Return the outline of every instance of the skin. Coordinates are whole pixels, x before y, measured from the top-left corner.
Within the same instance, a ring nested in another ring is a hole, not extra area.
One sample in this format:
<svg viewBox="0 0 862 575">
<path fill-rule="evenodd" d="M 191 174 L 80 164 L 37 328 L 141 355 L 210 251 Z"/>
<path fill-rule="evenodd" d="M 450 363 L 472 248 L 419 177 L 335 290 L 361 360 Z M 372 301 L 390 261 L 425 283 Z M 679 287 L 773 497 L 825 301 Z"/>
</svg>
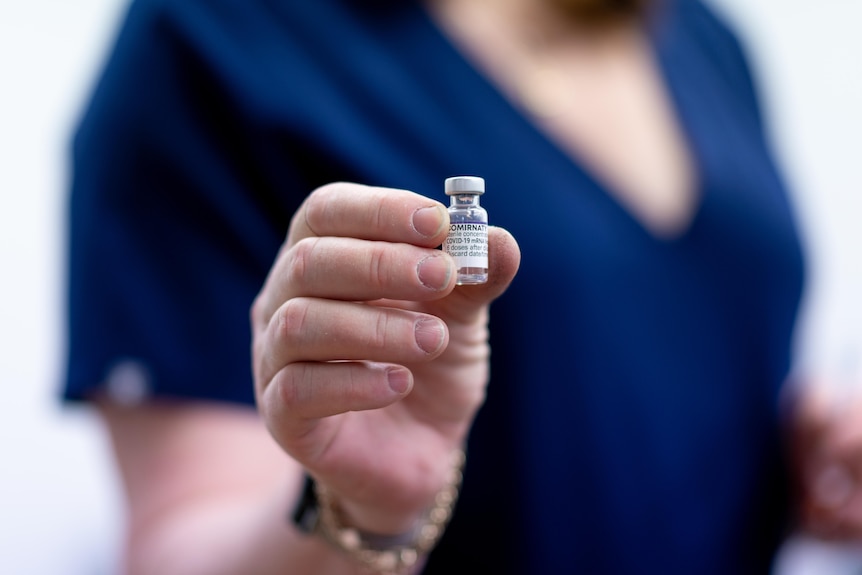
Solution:
<svg viewBox="0 0 862 575">
<path fill-rule="evenodd" d="M 805 387 L 798 391 L 788 434 L 792 462 L 796 473 L 799 508 L 803 527 L 812 535 L 831 541 L 862 542 L 862 463 L 862 397 L 839 398 L 826 390 L 835 389 L 827 380 L 805 382 Z"/>
<path fill-rule="evenodd" d="M 449 226 L 445 206 L 407 191 L 372 188 L 351 184 L 333 184 L 313 192 L 294 217 L 287 240 L 252 311 L 254 369 L 258 404 L 265 423 L 280 446 L 338 496 L 355 525 L 378 533 L 400 533 L 409 528 L 444 483 L 449 454 L 463 443 L 472 418 L 483 400 L 488 377 L 487 305 L 505 290 L 518 268 L 519 254 L 515 240 L 501 228 L 490 230 L 490 282 L 481 286 L 457 287 L 454 260 L 438 250 Z"/>
<path fill-rule="evenodd" d="M 636 20 L 622 20 L 598 29 L 564 19 L 546 3 L 523 0 L 435 0 L 428 8 L 440 27 L 474 64 L 542 133 L 577 164 L 584 166 L 647 231 L 660 238 L 671 238 L 683 234 L 693 219 L 700 202 L 695 165 L 641 24 Z M 578 97 L 555 97 L 574 93 Z M 535 106 L 537 99 L 548 104 Z"/>
<path fill-rule="evenodd" d="M 488 384 L 488 306 L 505 291 L 517 272 L 520 256 L 516 241 L 502 228 L 489 228 L 489 281 L 485 285 L 456 287 L 454 261 L 437 249 L 448 230 L 448 214 L 442 204 L 411 192 L 340 183 L 314 190 L 294 216 L 288 236 L 251 311 L 254 376 L 260 417 L 235 407 L 184 403 L 153 403 L 127 408 L 100 401 L 129 497 L 129 527 L 125 570 L 130 573 L 283 573 L 286 565 L 295 573 L 356 573 L 355 567 L 317 538 L 300 535 L 285 518 L 294 505 L 305 469 L 331 489 L 353 525 L 375 533 L 401 533 L 413 525 L 445 483 L 449 454 L 461 446 Z"/>
</svg>

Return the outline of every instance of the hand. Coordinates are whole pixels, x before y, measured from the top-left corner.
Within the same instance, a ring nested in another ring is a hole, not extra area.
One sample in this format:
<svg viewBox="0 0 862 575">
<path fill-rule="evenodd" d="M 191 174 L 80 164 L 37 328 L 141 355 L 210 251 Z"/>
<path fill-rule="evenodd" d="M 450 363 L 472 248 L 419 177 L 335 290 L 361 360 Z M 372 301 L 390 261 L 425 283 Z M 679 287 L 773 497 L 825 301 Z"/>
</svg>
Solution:
<svg viewBox="0 0 862 575">
<path fill-rule="evenodd" d="M 437 249 L 448 231 L 448 215 L 444 205 L 408 191 L 341 183 L 325 186 L 312 193 L 294 215 L 286 241 L 252 310 L 253 360 L 258 407 L 270 431 L 281 447 L 330 489 L 353 525 L 375 533 L 406 532 L 445 482 L 450 453 L 462 445 L 473 418 L 484 397 L 488 376 L 488 305 L 506 289 L 517 271 L 521 254 L 512 236 L 500 228 L 489 228 L 489 282 L 481 286 L 455 286 L 456 272 L 452 258 Z"/>
<path fill-rule="evenodd" d="M 841 404 L 827 393 L 825 385 L 812 385 L 799 396 L 793 428 L 793 446 L 800 490 L 803 528 L 817 536 L 826 539 L 862 542 L 862 450 L 862 396 Z"/>
</svg>

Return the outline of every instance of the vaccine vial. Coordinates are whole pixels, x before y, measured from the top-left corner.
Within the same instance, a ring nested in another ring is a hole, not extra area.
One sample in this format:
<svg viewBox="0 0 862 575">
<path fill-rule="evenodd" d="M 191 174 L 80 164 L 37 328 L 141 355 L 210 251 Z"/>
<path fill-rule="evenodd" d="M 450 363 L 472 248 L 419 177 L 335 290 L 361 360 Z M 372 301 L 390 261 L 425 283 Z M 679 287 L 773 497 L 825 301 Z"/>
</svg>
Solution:
<svg viewBox="0 0 862 575">
<path fill-rule="evenodd" d="M 479 199 L 485 190 L 484 178 L 472 176 L 457 176 L 445 179 L 445 192 L 450 198 L 450 206 L 448 210 L 450 218 L 450 228 L 449 233 L 443 245 L 443 250 L 454 258 L 457 269 L 456 285 L 472 285 L 486 283 L 488 278 L 488 218 L 486 210 L 481 207 Z"/>
</svg>

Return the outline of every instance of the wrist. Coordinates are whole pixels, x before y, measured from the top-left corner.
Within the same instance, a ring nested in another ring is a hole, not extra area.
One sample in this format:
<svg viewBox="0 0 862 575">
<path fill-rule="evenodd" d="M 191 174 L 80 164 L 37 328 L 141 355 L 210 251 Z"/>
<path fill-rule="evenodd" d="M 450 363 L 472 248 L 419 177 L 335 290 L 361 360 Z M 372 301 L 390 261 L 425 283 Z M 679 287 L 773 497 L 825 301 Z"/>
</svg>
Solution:
<svg viewBox="0 0 862 575">
<path fill-rule="evenodd" d="M 421 521 L 427 509 L 433 502 L 433 492 L 428 498 L 426 503 L 410 509 L 384 509 L 380 506 L 370 506 L 343 499 L 335 492 L 331 490 L 324 484 L 316 484 L 315 488 L 319 498 L 322 492 L 325 499 L 337 507 L 340 521 L 345 525 L 363 532 L 383 536 L 400 536 L 412 532 Z"/>
<path fill-rule="evenodd" d="M 403 574 L 418 564 L 422 557 L 433 549 L 446 527 L 453 511 L 461 483 L 464 454 L 460 450 L 454 453 L 444 487 L 437 492 L 432 502 L 421 515 L 412 517 L 401 530 L 372 531 L 365 529 L 352 517 L 347 514 L 343 505 L 325 485 L 308 481 L 300 510 L 294 514 L 294 521 L 302 531 L 311 532 L 320 536 L 358 565 L 373 573 L 388 574 Z M 388 526 L 405 525 L 403 517 L 400 523 L 389 522 Z M 311 513 L 300 512 L 307 511 L 311 500 Z"/>
</svg>

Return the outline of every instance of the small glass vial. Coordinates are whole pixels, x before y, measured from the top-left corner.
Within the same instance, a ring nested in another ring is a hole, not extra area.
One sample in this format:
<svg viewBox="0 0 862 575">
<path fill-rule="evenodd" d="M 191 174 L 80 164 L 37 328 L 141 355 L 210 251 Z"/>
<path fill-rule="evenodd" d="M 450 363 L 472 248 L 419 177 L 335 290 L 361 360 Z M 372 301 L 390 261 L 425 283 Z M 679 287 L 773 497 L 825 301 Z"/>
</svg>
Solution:
<svg viewBox="0 0 862 575">
<path fill-rule="evenodd" d="M 486 210 L 480 207 L 479 197 L 485 192 L 484 178 L 472 176 L 457 176 L 445 179 L 445 192 L 450 198 L 450 206 L 448 210 L 450 218 L 450 228 L 449 233 L 443 245 L 443 250 L 455 259 L 457 270 L 457 285 L 471 285 L 487 283 L 488 277 L 488 218 Z"/>
</svg>

